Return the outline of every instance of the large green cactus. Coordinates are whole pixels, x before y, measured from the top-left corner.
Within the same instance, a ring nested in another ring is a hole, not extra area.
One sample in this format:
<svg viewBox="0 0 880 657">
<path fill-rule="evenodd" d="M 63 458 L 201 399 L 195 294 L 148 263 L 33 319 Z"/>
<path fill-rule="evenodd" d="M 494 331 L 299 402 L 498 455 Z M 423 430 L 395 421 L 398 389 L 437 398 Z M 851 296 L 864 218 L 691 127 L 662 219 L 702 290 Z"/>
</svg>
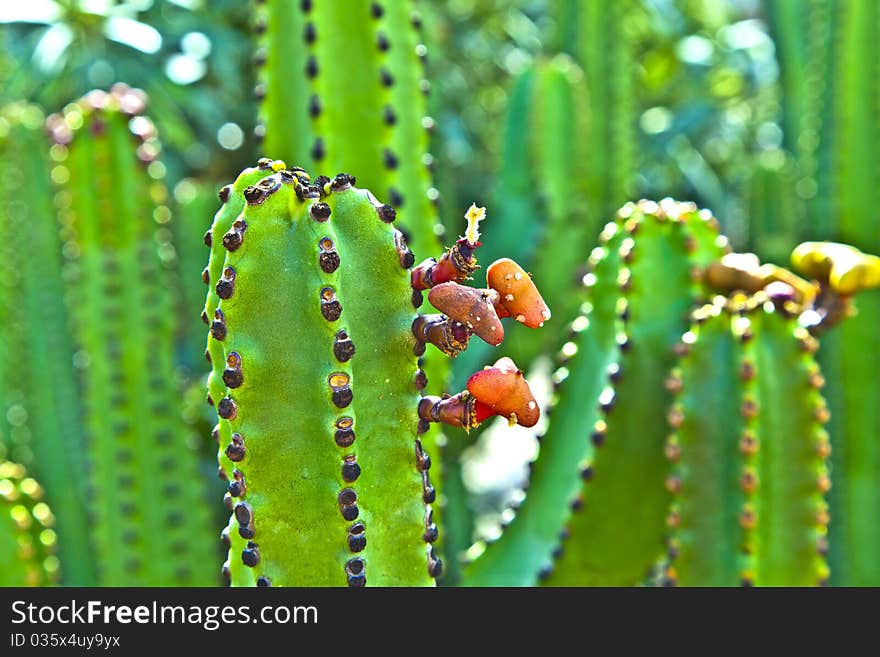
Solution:
<svg viewBox="0 0 880 657">
<path fill-rule="evenodd" d="M 504 338 L 500 316 L 519 316 L 535 326 L 550 313 L 528 276 L 510 259 L 489 265 L 486 289 L 478 290 L 459 284 L 475 271 L 482 209 L 470 208 L 466 233 L 436 261 L 430 258 L 416 267 L 403 233 L 393 226 L 396 211 L 359 187 L 348 173 L 312 179 L 302 168 L 285 169 L 283 162 L 264 159 L 220 192 L 224 205 L 204 239 L 212 249 L 204 277 L 209 286 L 203 318 L 210 323 L 207 355 L 213 366 L 208 382 L 208 398 L 220 417 L 214 433 L 219 445 L 220 476 L 229 482 L 225 500 L 232 513 L 224 535 L 230 555 L 223 569 L 234 585 L 391 586 L 432 584 L 443 568 L 432 544 L 439 538 L 432 505 L 437 495 L 431 480 L 431 460 L 421 440 L 435 421 L 469 429 L 495 414 L 530 427 L 538 421 L 538 407 L 521 373 L 508 358 L 471 376 L 467 389 L 453 396 L 422 396 L 428 381 L 418 362 L 428 343 L 451 356 L 466 348 L 471 333 L 497 345 Z M 448 314 L 418 315 L 424 293 Z"/>
<path fill-rule="evenodd" d="M 328 0 L 270 0 L 258 3 L 256 23 L 258 50 L 256 57 L 260 80 L 257 87 L 261 122 L 256 131 L 263 140 L 263 152 L 312 170 L 356 172 L 359 185 L 388 200 L 398 212 L 399 226 L 419 260 L 439 252 L 442 228 L 437 215 L 438 192 L 433 186 L 431 171 L 433 159 L 427 148 L 434 121 L 427 113 L 427 95 L 430 88 L 424 73 L 427 50 L 421 38 L 421 20 L 414 0 L 388 1 L 351 0 L 343 6 Z M 422 365 L 432 383 L 442 388 L 448 376 L 449 364 L 441 354 L 427 353 Z M 436 455 L 445 438 L 439 428 L 433 427 L 423 438 L 424 445 Z M 447 501 L 453 514 L 463 510 L 464 501 L 453 493 Z M 453 469 L 449 474 L 456 478 L 456 448 L 448 453 Z M 445 476 L 439 457 L 435 464 L 435 477 Z"/>
<path fill-rule="evenodd" d="M 221 465 L 229 481 L 230 522 L 228 571 L 234 585 L 429 585 L 440 568 L 429 541 L 435 540 L 430 506 L 435 494 L 417 434 L 419 387 L 425 383 L 418 367 L 412 323 L 415 316 L 408 268 L 413 259 L 400 232 L 391 225 L 395 212 L 363 190 L 353 188 L 347 175 L 312 181 L 302 170 L 281 170 L 282 163 L 265 161 L 256 169 L 246 170 L 223 194 L 225 202 L 209 235 L 212 245 L 207 309 L 214 316 L 208 348 L 213 366 L 208 395 L 217 407 Z"/>
<path fill-rule="evenodd" d="M 0 110 L 0 180 L 9 200 L 0 210 L 0 218 L 13 238 L 0 243 L 2 282 L 0 297 L 0 412 L 0 452 L 27 466 L 45 486 L 62 535 L 58 551 L 65 563 L 64 584 L 88 585 L 94 582 L 94 570 L 89 555 L 88 517 L 82 511 L 88 506 L 84 483 L 85 451 L 81 425 L 80 391 L 75 376 L 75 356 L 63 300 L 62 247 L 52 201 L 51 176 L 65 175 L 63 170 L 51 168 L 43 126 L 44 116 L 36 107 L 19 103 Z"/>
<path fill-rule="evenodd" d="M 563 361 L 554 378 L 560 385 L 538 458 L 534 463 L 525 501 L 501 538 L 471 565 L 466 582 L 475 585 L 532 586 L 543 575 L 551 585 L 625 585 L 640 582 L 662 549 L 665 511 L 670 497 L 662 490 L 668 467 L 662 457 L 666 409 L 671 397 L 662 384 L 674 360 L 673 346 L 687 325 L 687 314 L 703 295 L 699 276 L 703 268 L 723 254 L 727 241 L 717 233 L 717 221 L 707 212 L 666 199 L 659 204 L 647 201 L 625 205 L 601 233 L 600 244 L 590 257 L 591 271 L 583 281 L 589 288 L 585 315 L 573 321 L 571 339 L 562 349 Z M 553 557 L 559 557 L 552 575 Z"/>
<path fill-rule="evenodd" d="M 751 298 L 740 295 L 720 300 L 694 312 L 694 324 L 681 340 L 682 359 L 667 383 L 677 394 L 668 417 L 672 430 L 665 452 L 674 465 L 666 484 L 675 496 L 667 520 L 671 528 L 669 581 L 686 586 L 811 586 L 828 581 L 826 562 L 828 510 L 823 496 L 830 483 L 825 461 L 831 446 L 822 425 L 829 413 L 818 390 L 824 382 L 812 354 L 819 344 L 785 311 L 786 298 L 771 298 L 763 291 Z"/>
<path fill-rule="evenodd" d="M 58 583 L 59 561 L 55 554 L 57 547 L 57 537 L 53 528 L 55 519 L 48 505 L 43 501 L 44 495 L 41 486 L 32 478 L 28 476 L 24 466 L 10 461 L 0 461 L 0 557 L 4 566 L 0 569 L 0 587 L 19 586 L 44 586 Z"/>
<path fill-rule="evenodd" d="M 109 93 L 95 91 L 46 122 L 53 139 L 54 176 L 59 185 L 57 201 L 67 266 L 65 302 L 70 313 L 82 389 L 88 457 L 88 504 L 85 508 L 91 517 L 90 537 L 98 571 L 98 583 L 106 585 L 190 585 L 214 582 L 205 487 L 199 484 L 197 456 L 187 441 L 188 433 L 178 410 L 179 395 L 173 360 L 175 331 L 174 297 L 167 269 L 174 261 L 165 188 L 161 182 L 162 167 L 155 159 L 159 149 L 152 124 L 142 113 L 145 97 L 139 92 L 119 84 Z"/>
</svg>

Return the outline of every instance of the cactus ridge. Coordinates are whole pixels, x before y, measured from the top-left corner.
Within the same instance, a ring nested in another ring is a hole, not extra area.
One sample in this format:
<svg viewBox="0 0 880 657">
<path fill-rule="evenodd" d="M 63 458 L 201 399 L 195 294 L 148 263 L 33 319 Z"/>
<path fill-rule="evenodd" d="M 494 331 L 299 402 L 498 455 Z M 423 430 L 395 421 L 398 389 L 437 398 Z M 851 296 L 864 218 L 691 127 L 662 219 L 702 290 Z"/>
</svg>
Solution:
<svg viewBox="0 0 880 657">
<path fill-rule="evenodd" d="M 825 461 L 831 446 L 822 425 L 829 414 L 819 391 L 824 381 L 812 354 L 819 345 L 796 321 L 761 292 L 751 297 L 721 298 L 693 313 L 693 324 L 680 343 L 682 358 L 668 381 L 676 396 L 668 416 L 672 432 L 666 444 L 666 456 L 674 465 L 665 487 L 675 496 L 666 519 L 670 528 L 668 582 L 689 586 L 716 586 L 757 585 L 812 586 L 828 582 L 828 568 L 823 557 L 827 547 L 828 508 L 823 496 L 830 485 Z"/>
<path fill-rule="evenodd" d="M 21 586 L 49 586 L 57 584 L 59 575 L 59 561 L 57 555 L 57 536 L 54 529 L 55 519 L 51 510 L 44 500 L 44 491 L 38 482 L 29 476 L 25 466 L 9 461 L 0 461 L 0 553 L 4 566 L 0 571 L 0 586 L 6 587 Z"/>
<path fill-rule="evenodd" d="M 623 206 L 616 221 L 625 235 L 617 250 L 621 266 L 617 269 L 614 330 L 619 355 L 607 365 L 608 384 L 599 391 L 597 409 L 587 423 L 591 428 L 589 453 L 577 466 L 583 480 L 581 493 L 571 502 L 576 511 L 571 517 L 552 573 L 544 572 L 546 584 L 555 585 L 627 585 L 641 582 L 662 547 L 664 512 L 670 500 L 662 485 L 668 470 L 661 453 L 666 436 L 662 428 L 671 395 L 662 387 L 675 356 L 672 347 L 686 327 L 687 313 L 703 298 L 702 271 L 728 249 L 726 238 L 718 234 L 718 223 L 711 214 L 692 205 L 665 199 L 658 204 L 647 200 Z M 656 302 L 657 280 L 663 283 L 663 303 Z M 547 440 L 554 440 L 552 425 Z"/>
<path fill-rule="evenodd" d="M 201 503 L 202 489 L 187 484 L 197 480 L 196 455 L 185 445 L 175 443 L 187 434 L 176 412 L 177 395 L 172 346 L 175 335 L 174 315 L 167 270 L 174 262 L 165 190 L 160 181 L 161 167 L 154 166 L 159 149 L 152 123 L 142 115 L 145 99 L 140 92 L 118 84 L 110 93 L 95 91 L 46 121 L 55 143 L 53 154 L 65 172 L 62 193 L 56 195 L 71 276 L 68 300 L 74 339 L 81 352 L 85 424 L 89 449 L 89 511 L 92 516 L 92 543 L 99 566 L 98 581 L 106 585 L 198 584 L 212 581 L 205 567 L 211 548 L 197 539 L 208 532 L 207 513 Z M 144 519 L 154 516 L 162 529 L 151 531 Z M 153 495 L 163 501 L 157 510 Z M 155 558 L 172 553 L 175 559 Z"/>
<path fill-rule="evenodd" d="M 213 368 L 210 387 L 218 415 L 219 461 L 230 486 L 225 499 L 232 512 L 224 537 L 229 543 L 229 558 L 224 567 L 233 585 L 359 586 L 431 585 L 441 569 L 432 545 L 438 536 L 432 507 L 436 494 L 429 474 L 430 462 L 418 438 L 419 424 L 416 410 L 426 375 L 418 367 L 411 325 L 415 316 L 408 273 L 414 259 L 400 231 L 384 219 L 384 206 L 346 174 L 312 179 L 302 169 L 283 169 L 277 161 L 262 170 L 246 170 L 231 188 L 212 230 L 211 271 L 207 308 L 215 304 L 225 321 L 222 338 L 211 330 L 208 339 Z"/>
</svg>

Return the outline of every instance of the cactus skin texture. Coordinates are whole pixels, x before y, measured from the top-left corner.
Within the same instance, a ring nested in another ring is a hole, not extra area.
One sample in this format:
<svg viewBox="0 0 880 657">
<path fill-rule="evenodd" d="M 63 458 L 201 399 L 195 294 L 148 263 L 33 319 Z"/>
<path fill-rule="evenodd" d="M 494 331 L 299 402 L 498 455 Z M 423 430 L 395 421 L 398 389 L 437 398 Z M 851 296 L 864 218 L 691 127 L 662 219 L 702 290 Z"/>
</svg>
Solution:
<svg viewBox="0 0 880 657">
<path fill-rule="evenodd" d="M 700 276 L 708 264 L 719 259 L 728 247 L 726 239 L 717 233 L 717 221 L 706 211 L 667 199 L 658 203 L 647 201 L 625 205 L 618 213 L 615 229 L 605 229 L 605 251 L 618 231 L 625 234 L 617 249 L 620 266 L 613 274 L 617 289 L 614 324 L 617 353 L 606 369 L 608 380 L 602 389 L 587 388 L 582 392 L 561 384 L 561 393 L 582 403 L 598 400 L 596 409 L 584 419 L 592 434 L 567 437 L 588 443 L 578 467 L 583 483 L 580 493 L 569 501 L 576 510 L 566 527 L 562 553 L 545 583 L 552 585 L 630 585 L 642 581 L 662 549 L 665 513 L 670 497 L 663 487 L 669 469 L 662 455 L 666 436 L 664 419 L 672 396 L 662 385 L 674 362 L 674 345 L 687 326 L 687 314 L 704 294 Z M 555 433 L 552 420 L 545 442 L 566 439 Z M 590 339 L 592 332 L 583 332 L 584 339 Z"/>
<path fill-rule="evenodd" d="M 666 408 L 671 396 L 662 393 L 664 380 L 674 361 L 673 347 L 687 326 L 687 314 L 703 294 L 699 276 L 706 265 L 719 258 L 727 247 L 712 215 L 691 205 L 666 199 L 658 204 L 651 201 L 626 204 L 603 230 L 589 260 L 590 272 L 583 278 L 586 291 L 585 314 L 572 321 L 554 380 L 556 400 L 537 460 L 533 463 L 525 500 L 502 535 L 466 568 L 464 584 L 475 586 L 532 586 L 542 581 L 552 585 L 626 585 L 640 582 L 662 549 L 665 511 L 670 499 L 662 490 L 667 468 L 662 456 Z M 662 279 L 662 305 L 657 303 L 654 285 Z"/>
<path fill-rule="evenodd" d="M 255 170 L 246 170 L 231 188 L 212 230 L 211 277 L 207 306 L 223 314 L 224 331 L 208 336 L 213 367 L 210 389 L 220 419 L 216 432 L 220 443 L 222 468 L 229 481 L 229 558 L 225 568 L 233 585 L 364 586 L 432 585 L 438 564 L 430 544 L 437 536 L 431 518 L 434 496 L 425 455 L 417 438 L 421 380 L 411 326 L 415 318 L 409 274 L 413 256 L 390 221 L 394 216 L 367 191 L 355 188 L 349 175 L 312 181 L 301 169 L 281 170 L 283 163 L 265 161 Z"/>
<path fill-rule="evenodd" d="M 10 461 L 0 461 L 0 557 L 4 566 L 0 570 L 0 587 L 43 586 L 57 584 L 59 572 L 59 561 L 55 554 L 58 539 L 54 530 L 54 516 L 45 501 L 42 488 L 33 478 L 29 477 L 24 466 Z"/>
<path fill-rule="evenodd" d="M 668 417 L 672 430 L 665 453 L 674 466 L 665 486 L 675 495 L 666 521 L 670 525 L 668 582 L 686 586 L 811 586 L 827 583 L 829 572 L 823 555 L 827 550 L 828 505 L 824 498 L 830 482 L 826 462 L 831 443 L 822 425 L 829 415 L 819 390 L 824 382 L 813 354 L 819 344 L 796 321 L 761 292 L 750 298 L 740 295 L 717 301 L 694 312 L 694 322 L 680 344 L 681 359 L 666 385 L 677 393 Z"/>
<path fill-rule="evenodd" d="M 62 536 L 58 551 L 65 564 L 63 584 L 88 585 L 94 582 L 94 569 L 89 556 L 88 520 L 82 510 L 87 506 L 82 476 L 85 466 L 79 391 L 74 371 L 74 354 L 63 297 L 61 244 L 52 199 L 48 146 L 43 129 L 44 116 L 35 106 L 15 104 L 0 110 L 0 178 L 10 201 L 0 209 L 0 217 L 13 239 L 4 240 L 0 247 L 3 288 L 0 294 L 0 409 L 0 459 L 4 454 L 29 468 L 32 475 L 44 484 Z"/>
<path fill-rule="evenodd" d="M 65 248 L 68 290 L 66 297 L 80 369 L 88 459 L 88 511 L 91 517 L 92 555 L 98 566 L 98 585 L 204 585 L 212 583 L 210 526 L 196 454 L 184 440 L 188 433 L 178 412 L 179 396 L 173 360 L 175 331 L 173 288 L 168 283 L 175 255 L 167 225 L 171 217 L 157 159 L 159 146 L 152 123 L 141 114 L 146 100 L 141 92 L 118 84 L 109 93 L 95 91 L 46 121 L 55 143 L 52 149 L 60 189 L 56 197 Z"/>
</svg>

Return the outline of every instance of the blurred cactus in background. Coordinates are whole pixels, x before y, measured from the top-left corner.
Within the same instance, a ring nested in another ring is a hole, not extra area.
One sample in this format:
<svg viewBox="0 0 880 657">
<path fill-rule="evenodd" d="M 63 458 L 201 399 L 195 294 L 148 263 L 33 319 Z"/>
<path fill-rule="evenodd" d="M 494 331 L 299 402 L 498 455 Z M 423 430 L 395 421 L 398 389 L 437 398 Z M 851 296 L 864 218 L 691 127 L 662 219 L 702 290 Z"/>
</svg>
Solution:
<svg viewBox="0 0 880 657">
<path fill-rule="evenodd" d="M 458 0 L 448 3 L 324 0 L 49 2 L 0 8 L 0 180 L 7 199 L 0 213 L 8 234 L 0 248 L 0 499 L 4 504 L 0 546 L 6 556 L 2 585 L 217 585 L 222 563 L 233 584 L 514 585 L 880 585 L 880 376 L 880 289 L 877 150 L 880 146 L 880 10 L 874 0 L 587 0 Z M 309 422 L 325 401 L 343 401 L 343 374 L 356 398 L 330 434 L 314 440 Z M 296 470 L 325 473 L 324 488 L 284 493 Z M 276 349 L 280 343 L 317 345 L 329 329 L 332 351 Z M 278 469 L 265 446 L 303 456 Z M 273 290 L 267 271 L 297 278 Z M 308 387 L 313 374 L 331 387 Z"/>
</svg>

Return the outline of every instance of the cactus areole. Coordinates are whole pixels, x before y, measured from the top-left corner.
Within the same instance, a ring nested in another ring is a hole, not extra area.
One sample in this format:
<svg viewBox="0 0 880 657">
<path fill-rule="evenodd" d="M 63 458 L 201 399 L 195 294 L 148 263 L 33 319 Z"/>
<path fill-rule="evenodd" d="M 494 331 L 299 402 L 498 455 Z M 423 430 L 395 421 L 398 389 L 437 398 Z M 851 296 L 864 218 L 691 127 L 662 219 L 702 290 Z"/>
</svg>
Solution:
<svg viewBox="0 0 880 657">
<path fill-rule="evenodd" d="M 431 461 L 418 438 L 435 421 L 448 420 L 425 409 L 441 398 L 422 398 L 427 382 L 419 360 L 434 334 L 421 330 L 417 309 L 424 297 L 411 282 L 414 257 L 394 222 L 394 211 L 346 175 L 310 177 L 304 170 L 264 158 L 219 193 L 223 204 L 204 240 L 212 249 L 207 269 L 208 293 L 203 318 L 209 325 L 207 356 L 213 367 L 208 383 L 208 399 L 220 417 L 215 429 L 221 478 L 229 483 L 225 501 L 232 514 L 222 537 L 230 549 L 224 571 L 235 586 L 431 586 L 443 568 L 433 545 L 439 535 L 431 511 L 437 495 L 430 476 Z M 466 344 L 473 330 L 445 315 L 430 315 L 438 335 L 455 333 Z M 470 254 L 479 243 L 462 237 L 439 262 L 455 261 L 463 248 Z M 451 424 L 475 426 L 471 415 L 464 421 Z"/>
</svg>

